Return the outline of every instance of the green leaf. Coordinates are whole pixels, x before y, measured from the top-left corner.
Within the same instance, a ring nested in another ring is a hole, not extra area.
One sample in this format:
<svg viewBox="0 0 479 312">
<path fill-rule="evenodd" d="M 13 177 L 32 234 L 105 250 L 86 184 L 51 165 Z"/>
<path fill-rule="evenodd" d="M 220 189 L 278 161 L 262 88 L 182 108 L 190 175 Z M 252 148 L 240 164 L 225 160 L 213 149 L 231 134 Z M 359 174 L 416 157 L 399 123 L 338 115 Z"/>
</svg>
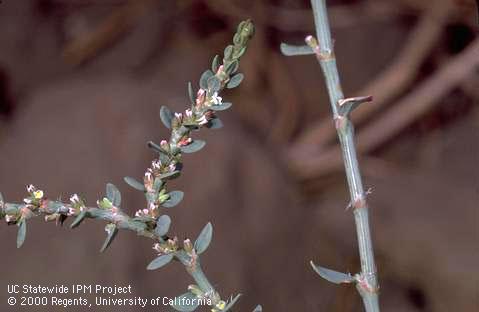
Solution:
<svg viewBox="0 0 479 312">
<path fill-rule="evenodd" d="M 211 68 L 214 73 L 216 73 L 220 65 L 220 57 L 219 55 L 215 55 L 215 57 L 213 59 L 212 64 L 212 68 Z"/>
<path fill-rule="evenodd" d="M 188 93 L 190 101 L 192 105 L 195 105 L 195 96 L 191 82 L 188 82 Z"/>
<path fill-rule="evenodd" d="M 229 63 L 225 69 L 225 72 L 229 75 L 231 75 L 235 73 L 239 68 L 239 61 L 237 60 L 232 61 L 234 62 Z"/>
<path fill-rule="evenodd" d="M 167 215 L 163 215 L 159 217 L 156 223 L 156 226 L 155 231 L 157 235 L 161 237 L 162 236 L 166 235 L 170 227 L 171 223 L 171 218 Z"/>
<path fill-rule="evenodd" d="M 255 309 L 254 308 L 253 312 L 262 312 L 262 306 L 261 305 L 257 305 Z"/>
<path fill-rule="evenodd" d="M 225 48 L 224 53 L 224 59 L 226 60 L 230 60 L 233 52 L 233 46 L 231 45 L 229 45 Z"/>
<path fill-rule="evenodd" d="M 160 110 L 160 118 L 162 122 L 166 128 L 171 129 L 171 122 L 174 116 L 174 115 L 166 106 L 162 106 Z"/>
<path fill-rule="evenodd" d="M 121 202 L 121 194 L 117 187 L 114 185 L 110 183 L 109 182 L 106 186 L 106 196 L 113 205 L 113 206 L 118 207 L 120 206 Z"/>
<path fill-rule="evenodd" d="M 237 301 L 238 301 L 242 294 L 239 294 L 237 295 L 228 302 L 228 303 L 222 311 L 223 312 L 229 311 Z"/>
<path fill-rule="evenodd" d="M 25 240 L 26 234 L 26 223 L 25 219 L 22 219 L 18 226 L 19 227 L 17 235 L 17 248 L 20 248 L 23 244 Z"/>
<path fill-rule="evenodd" d="M 146 190 L 145 186 L 142 183 L 131 177 L 130 177 L 126 176 L 128 177 L 124 177 L 124 181 L 130 186 L 133 188 L 143 192 L 147 191 Z"/>
<path fill-rule="evenodd" d="M 194 246 L 197 253 L 200 254 L 204 252 L 208 247 L 211 241 L 213 232 L 213 228 L 211 223 L 208 223 L 203 229 L 196 240 Z"/>
<path fill-rule="evenodd" d="M 208 128 L 213 129 L 219 129 L 223 127 L 223 125 L 222 121 L 218 118 L 215 118 L 210 120 L 208 125 L 207 126 Z"/>
<path fill-rule="evenodd" d="M 155 270 L 160 268 L 164 266 L 169 263 L 173 259 L 174 255 L 172 254 L 165 254 L 167 255 L 162 255 L 153 260 L 149 265 L 148 264 L 147 270 Z"/>
<path fill-rule="evenodd" d="M 200 302 L 196 295 L 195 295 L 190 292 L 188 292 L 175 298 L 174 303 L 170 306 L 173 308 L 178 311 L 183 312 L 191 312 L 197 309 L 198 306 Z M 191 304 L 186 304 L 187 302 Z"/>
<path fill-rule="evenodd" d="M 202 140 L 194 140 L 194 141 L 187 145 L 181 147 L 181 151 L 184 153 L 193 153 L 198 151 L 202 149 L 206 144 L 206 142 Z"/>
<path fill-rule="evenodd" d="M 162 206 L 166 208 L 171 208 L 175 206 L 180 203 L 184 196 L 184 193 L 181 191 L 173 191 L 168 194 L 170 198 L 163 203 L 162 202 Z"/>
<path fill-rule="evenodd" d="M 180 173 L 180 171 L 176 170 L 175 171 L 162 174 L 157 177 L 162 180 L 167 179 L 172 179 L 177 177 Z"/>
<path fill-rule="evenodd" d="M 83 220 L 84 220 L 87 215 L 87 211 L 85 210 L 83 211 L 81 211 L 75 219 L 70 226 L 71 229 L 75 228 L 80 225 Z"/>
<path fill-rule="evenodd" d="M 323 278 L 333 283 L 337 284 L 346 283 L 350 283 L 354 281 L 354 277 L 349 274 L 350 273 L 347 274 L 328 269 L 320 266 L 316 266 L 312 261 L 310 263 L 315 272 L 317 273 Z"/>
<path fill-rule="evenodd" d="M 314 52 L 310 46 L 306 45 L 299 46 L 287 44 L 285 43 L 281 43 L 280 48 L 282 53 L 286 56 L 306 55 L 310 55 L 315 53 Z"/>
<path fill-rule="evenodd" d="M 118 229 L 116 225 L 112 223 L 106 225 L 105 229 L 107 232 L 108 233 L 100 252 L 104 252 L 110 245 L 116 236 L 118 232 Z"/>
<path fill-rule="evenodd" d="M 148 147 L 154 150 L 159 153 L 164 153 L 164 152 L 161 147 L 157 144 L 151 141 L 148 141 L 147 144 Z"/>
<path fill-rule="evenodd" d="M 221 82 L 219 78 L 215 76 L 210 76 L 212 77 L 208 78 L 207 83 L 208 89 L 212 92 L 216 92 L 220 91 L 221 87 Z"/>
<path fill-rule="evenodd" d="M 204 89 L 204 90 L 208 89 L 208 79 L 214 75 L 214 74 L 211 70 L 207 70 L 201 75 L 200 80 L 200 88 Z"/>
<path fill-rule="evenodd" d="M 244 77 L 245 76 L 241 73 L 239 73 L 230 78 L 229 82 L 227 84 L 227 88 L 230 89 L 237 87 L 242 81 Z"/>
<path fill-rule="evenodd" d="M 232 105 L 232 103 L 228 102 L 224 102 L 218 105 L 213 105 L 209 108 L 212 110 L 217 111 L 221 111 L 229 109 Z"/>
</svg>

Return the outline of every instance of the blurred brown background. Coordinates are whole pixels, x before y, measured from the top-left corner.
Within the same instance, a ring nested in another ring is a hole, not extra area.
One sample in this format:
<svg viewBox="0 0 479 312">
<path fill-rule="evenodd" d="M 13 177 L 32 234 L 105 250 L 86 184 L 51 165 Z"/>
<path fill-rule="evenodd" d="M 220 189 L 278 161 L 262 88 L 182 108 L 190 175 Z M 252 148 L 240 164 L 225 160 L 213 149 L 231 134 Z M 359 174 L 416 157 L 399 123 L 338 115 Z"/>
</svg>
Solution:
<svg viewBox="0 0 479 312">
<path fill-rule="evenodd" d="M 235 310 L 250 311 L 260 302 L 266 311 L 317 311 L 340 312 L 363 311 L 354 287 L 339 287 L 322 280 L 308 267 L 309 259 L 336 270 L 357 272 L 359 263 L 352 213 L 346 210 L 348 194 L 334 135 L 323 77 L 314 57 L 284 57 L 279 52 L 280 41 L 299 44 L 314 28 L 309 1 L 265 0 L 152 1 L 144 0 L 4 0 L 0 5 L 0 189 L 7 201 L 20 201 L 25 195 L 25 184 L 32 183 L 45 190 L 47 196 L 65 198 L 78 191 L 92 204 L 103 194 L 105 182 L 114 182 L 123 192 L 123 208 L 131 213 L 144 205 L 143 195 L 122 183 L 122 176 L 140 177 L 155 155 L 146 148 L 145 141 L 158 141 L 167 135 L 157 114 L 162 104 L 181 111 L 187 104 L 186 81 L 196 82 L 213 57 L 229 43 L 236 24 L 248 16 L 256 22 L 256 35 L 241 65 L 246 78 L 240 87 L 223 95 L 235 104 L 232 110 L 221 115 L 226 127 L 197 134 L 209 144 L 199 153 L 186 157 L 184 174 L 173 186 L 186 192 L 185 201 L 171 212 L 174 234 L 193 238 L 210 219 L 215 229 L 212 246 L 201 260 L 209 278 L 224 296 L 238 292 L 245 294 Z M 383 311 L 479 311 L 478 237 L 479 161 L 478 127 L 479 67 L 478 15 L 474 0 L 374 0 L 352 1 L 327 1 L 345 95 L 374 95 L 375 101 L 355 111 L 361 168 L 366 186 L 374 189 L 369 197 Z M 135 295 L 143 297 L 172 296 L 183 293 L 191 280 L 180 265 L 175 264 L 151 273 L 144 268 L 154 256 L 150 242 L 123 231 L 105 254 L 97 253 L 104 239 L 103 224 L 91 220 L 72 232 L 37 220 L 29 223 L 26 243 L 20 251 L 15 248 L 16 227 L 1 226 L 0 310 L 16 310 L 6 304 L 8 284 L 131 284 Z M 139 308 L 96 307 L 97 311 L 135 311 Z M 34 310 L 61 311 L 50 306 Z"/>
</svg>

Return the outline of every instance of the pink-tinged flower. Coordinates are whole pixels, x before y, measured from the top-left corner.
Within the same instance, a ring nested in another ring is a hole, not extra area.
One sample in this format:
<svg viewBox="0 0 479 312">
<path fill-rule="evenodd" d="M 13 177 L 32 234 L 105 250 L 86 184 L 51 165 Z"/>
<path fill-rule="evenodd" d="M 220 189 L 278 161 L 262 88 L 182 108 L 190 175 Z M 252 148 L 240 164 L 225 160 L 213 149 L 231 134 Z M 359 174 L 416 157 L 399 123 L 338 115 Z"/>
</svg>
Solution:
<svg viewBox="0 0 479 312">
<path fill-rule="evenodd" d="M 202 106 L 205 100 L 205 97 L 206 93 L 204 89 L 199 89 L 197 93 L 196 103 L 197 107 L 201 107 L 201 104 Z"/>
<path fill-rule="evenodd" d="M 149 210 L 145 208 L 146 209 L 141 209 L 137 211 L 136 210 L 135 216 L 138 217 L 145 216 L 149 216 Z"/>
<path fill-rule="evenodd" d="M 175 113 L 175 116 L 179 123 L 181 123 L 183 120 L 183 114 L 181 113 Z"/>
<path fill-rule="evenodd" d="M 190 118 L 191 116 L 192 118 L 193 113 L 191 109 L 187 109 L 185 112 L 185 115 Z"/>
<path fill-rule="evenodd" d="M 189 145 L 192 141 L 192 139 L 188 137 L 185 137 L 181 139 L 178 143 L 178 145 L 179 147 Z"/>
<path fill-rule="evenodd" d="M 224 70 L 224 65 L 220 65 L 218 68 L 217 72 L 215 73 L 219 74 L 223 72 Z"/>
<path fill-rule="evenodd" d="M 153 188 L 154 183 L 154 179 L 152 171 L 151 167 L 150 169 L 149 167 L 145 173 L 144 178 L 144 184 L 147 191 L 151 191 Z"/>
</svg>

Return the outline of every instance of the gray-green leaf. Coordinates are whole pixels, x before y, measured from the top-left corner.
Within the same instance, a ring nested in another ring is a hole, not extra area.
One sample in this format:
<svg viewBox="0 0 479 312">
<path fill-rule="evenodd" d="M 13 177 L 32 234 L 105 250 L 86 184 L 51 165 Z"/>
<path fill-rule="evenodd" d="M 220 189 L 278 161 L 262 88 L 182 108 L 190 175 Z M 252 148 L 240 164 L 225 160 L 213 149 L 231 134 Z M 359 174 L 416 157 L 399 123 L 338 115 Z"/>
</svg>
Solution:
<svg viewBox="0 0 479 312">
<path fill-rule="evenodd" d="M 127 176 L 128 177 L 124 177 L 124 181 L 130 186 L 135 189 L 145 192 L 146 190 L 145 186 L 141 183 L 135 179 Z"/>
<path fill-rule="evenodd" d="M 193 89 L 191 82 L 188 82 L 188 93 L 190 101 L 192 105 L 195 105 L 195 97 Z"/>
<path fill-rule="evenodd" d="M 310 263 L 315 272 L 317 273 L 323 278 L 333 283 L 337 284 L 346 283 L 350 283 L 354 281 L 354 277 L 349 274 L 350 273 L 347 274 L 328 269 L 320 266 L 316 266 L 312 261 Z"/>
<path fill-rule="evenodd" d="M 17 235 L 17 248 L 20 248 L 23 244 L 25 240 L 26 234 L 26 223 L 25 219 L 22 219 L 18 226 L 19 227 Z"/>
<path fill-rule="evenodd" d="M 202 149 L 206 144 L 206 142 L 202 140 L 194 140 L 194 141 L 187 145 L 181 147 L 181 151 L 184 153 L 193 153 L 198 151 Z"/>
<path fill-rule="evenodd" d="M 257 305 L 255 309 L 254 308 L 253 312 L 262 312 L 262 306 L 261 305 Z"/>
<path fill-rule="evenodd" d="M 215 57 L 213 59 L 212 64 L 212 68 L 211 68 L 213 72 L 217 72 L 218 69 L 220 65 L 220 57 L 219 55 L 215 55 Z"/>
<path fill-rule="evenodd" d="M 171 222 L 171 218 L 167 215 L 163 215 L 159 217 L 156 223 L 156 226 L 155 231 L 157 235 L 161 237 L 162 236 L 166 235 L 170 227 Z"/>
<path fill-rule="evenodd" d="M 160 110 L 160 118 L 162 122 L 166 128 L 171 129 L 171 122 L 174 116 L 174 115 L 166 106 L 162 106 Z"/>
<path fill-rule="evenodd" d="M 227 88 L 229 89 L 237 87 L 242 81 L 244 77 L 245 76 L 241 73 L 239 73 L 230 78 L 229 82 L 227 84 Z"/>
<path fill-rule="evenodd" d="M 174 302 L 179 303 L 177 304 L 172 304 L 171 307 L 178 311 L 183 312 L 191 312 L 197 309 L 198 306 L 200 302 L 196 296 L 190 292 L 185 293 L 185 294 L 178 296 Z M 190 303 L 189 306 L 186 302 Z M 185 303 L 186 304 L 181 304 L 181 303 Z"/>
<path fill-rule="evenodd" d="M 212 77 L 208 78 L 207 83 L 208 89 L 212 92 L 218 92 L 221 88 L 221 82 L 219 78 L 215 76 L 210 76 Z"/>
<path fill-rule="evenodd" d="M 85 210 L 83 211 L 81 211 L 75 219 L 70 226 L 71 229 L 75 228 L 81 224 L 81 223 L 85 218 L 87 214 L 87 211 Z"/>
<path fill-rule="evenodd" d="M 111 223 L 109 224 L 107 224 L 105 229 L 107 230 L 107 236 L 101 248 L 100 252 L 104 252 L 111 244 L 116 236 L 118 232 L 118 229 L 116 225 Z"/>
<path fill-rule="evenodd" d="M 114 185 L 110 183 L 109 182 L 106 186 L 106 196 L 115 207 L 119 207 L 121 203 L 121 194 L 117 187 Z"/>
<path fill-rule="evenodd" d="M 213 232 L 213 228 L 211 223 L 208 223 L 202 230 L 195 242 L 194 246 L 197 253 L 200 254 L 204 252 L 208 247 L 211 241 Z"/>
<path fill-rule="evenodd" d="M 211 119 L 209 122 L 208 128 L 213 129 L 219 129 L 223 127 L 223 125 L 222 121 L 218 118 L 213 118 L 215 119 Z"/>
<path fill-rule="evenodd" d="M 280 48 L 282 53 L 287 56 L 304 55 L 309 55 L 314 54 L 314 52 L 310 46 L 306 45 L 299 46 L 287 44 L 285 43 L 281 43 Z"/>
<path fill-rule="evenodd" d="M 175 171 L 162 174 L 157 177 L 162 180 L 165 179 L 172 179 L 177 177 L 180 173 L 180 171 L 176 170 Z"/>
<path fill-rule="evenodd" d="M 208 89 L 208 79 L 214 75 L 214 74 L 211 70 L 207 70 L 201 75 L 200 80 L 200 88 L 204 89 L 204 90 Z"/>
<path fill-rule="evenodd" d="M 174 255 L 172 254 L 168 254 L 166 255 L 162 255 L 153 260 L 149 265 L 148 264 L 147 270 L 155 270 L 160 268 L 164 266 L 169 263 L 173 259 Z"/>
<path fill-rule="evenodd" d="M 162 206 L 166 208 L 171 208 L 175 206 L 180 203 L 184 196 L 184 193 L 181 191 L 173 191 L 168 194 L 170 198 L 163 203 L 162 202 Z"/>
<path fill-rule="evenodd" d="M 209 108 L 212 110 L 217 111 L 221 111 L 229 109 L 232 105 L 232 103 L 228 102 L 224 102 L 218 105 L 213 105 Z"/>
</svg>

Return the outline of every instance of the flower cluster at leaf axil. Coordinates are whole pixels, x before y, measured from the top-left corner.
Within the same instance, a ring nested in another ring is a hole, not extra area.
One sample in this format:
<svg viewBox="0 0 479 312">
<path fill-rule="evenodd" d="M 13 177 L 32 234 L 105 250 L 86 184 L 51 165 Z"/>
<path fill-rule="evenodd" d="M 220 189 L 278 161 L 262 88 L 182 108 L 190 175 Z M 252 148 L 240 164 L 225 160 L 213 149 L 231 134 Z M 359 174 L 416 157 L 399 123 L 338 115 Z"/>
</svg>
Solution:
<svg viewBox="0 0 479 312">
<path fill-rule="evenodd" d="M 100 219 L 107 222 L 105 229 L 107 236 L 101 249 L 102 252 L 108 248 L 120 229 L 126 229 L 134 231 L 139 235 L 155 240 L 153 248 L 159 255 L 146 267 L 150 270 L 158 269 L 175 259 L 182 263 L 198 285 L 190 286 L 187 294 L 181 296 L 208 299 L 213 312 L 226 311 L 235 303 L 239 296 L 223 302 L 217 291 L 211 286 L 203 272 L 199 260 L 200 254 L 206 251 L 211 241 L 213 228 L 210 222 L 205 226 L 193 244 L 189 238 L 180 243 L 177 237 L 170 238 L 166 235 L 170 230 L 171 218 L 163 213 L 163 208 L 169 209 L 180 203 L 184 195 L 182 191 L 168 191 L 167 186 L 168 181 L 179 177 L 183 168 L 182 153 L 193 153 L 202 149 L 206 143 L 202 140 L 194 139 L 192 133 L 203 128 L 216 129 L 223 126 L 216 112 L 230 108 L 232 104 L 224 101 L 220 94 L 222 89 L 237 87 L 243 79 L 243 74 L 238 73 L 240 57 L 245 53 L 248 42 L 254 32 L 253 24 L 249 20 L 240 23 L 233 39 L 233 44 L 227 46 L 222 59 L 218 54 L 214 57 L 211 67 L 202 74 L 199 83 L 199 88 L 195 91 L 191 83 L 187 84 L 191 106 L 181 113 L 174 113 L 163 105 L 160 110 L 160 118 L 165 127 L 171 130 L 170 138 L 157 144 L 148 141 L 148 146 L 156 152 L 157 156 L 146 170 L 141 181 L 125 176 L 125 182 L 132 187 L 144 193 L 146 200 L 146 206 L 136 211 L 134 217 L 130 217 L 121 210 L 121 194 L 117 187 L 108 182 L 105 196 L 97 201 L 97 207 L 88 207 L 83 199 L 77 194 L 71 195 L 67 204 L 59 200 L 50 200 L 44 197 L 44 192 L 31 185 L 27 187 L 28 195 L 22 204 L 5 203 L 0 193 L 0 214 L 9 224 L 18 224 L 17 247 L 24 243 L 26 232 L 26 220 L 36 215 L 44 214 L 46 221 L 58 220 L 61 225 L 69 217 L 75 217 L 70 227 L 74 228 L 78 226 L 86 219 Z M 180 311 L 193 311 L 197 306 L 171 306 Z"/>
</svg>

